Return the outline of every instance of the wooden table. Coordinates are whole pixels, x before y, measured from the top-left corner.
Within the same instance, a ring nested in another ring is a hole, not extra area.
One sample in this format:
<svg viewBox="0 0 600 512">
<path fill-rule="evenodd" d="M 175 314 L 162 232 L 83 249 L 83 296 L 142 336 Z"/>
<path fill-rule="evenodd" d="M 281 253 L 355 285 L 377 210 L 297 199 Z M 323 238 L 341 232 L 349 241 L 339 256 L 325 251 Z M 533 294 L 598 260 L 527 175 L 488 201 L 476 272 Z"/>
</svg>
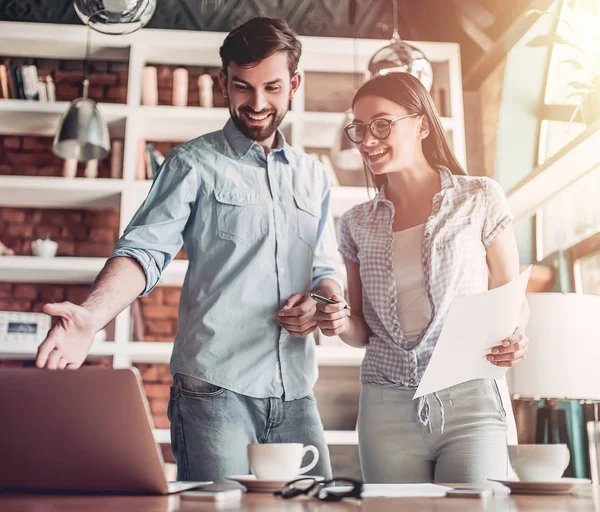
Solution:
<svg viewBox="0 0 600 512">
<path fill-rule="evenodd" d="M 544 512 L 575 511 L 579 512 L 600 511 L 600 493 L 597 487 L 577 494 L 554 496 L 496 495 L 486 500 L 462 498 L 369 498 L 364 500 L 333 503 L 304 499 L 283 500 L 268 494 L 245 494 L 240 505 L 217 508 L 214 504 L 185 500 L 176 495 L 166 497 L 130 496 L 75 496 L 40 494 L 0 494 L 0 511 L 5 512 L 140 512 L 163 512 L 225 510 L 229 512 L 268 512 L 272 511 L 295 512 L 395 512 L 399 511 L 436 512 L 450 511 L 455 512 L 500 512 L 529 511 Z"/>
</svg>

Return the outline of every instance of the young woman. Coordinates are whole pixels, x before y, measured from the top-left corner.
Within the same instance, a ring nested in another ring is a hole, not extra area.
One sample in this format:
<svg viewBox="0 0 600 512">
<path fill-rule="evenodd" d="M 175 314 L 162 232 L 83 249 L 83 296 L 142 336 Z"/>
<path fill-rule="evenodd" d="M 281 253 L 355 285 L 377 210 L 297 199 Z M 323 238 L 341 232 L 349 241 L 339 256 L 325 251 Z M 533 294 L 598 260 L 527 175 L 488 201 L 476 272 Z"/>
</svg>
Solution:
<svg viewBox="0 0 600 512">
<path fill-rule="evenodd" d="M 347 269 L 351 315 L 339 295 L 340 305 L 319 305 L 315 318 L 326 336 L 340 335 L 348 345 L 367 348 L 361 370 L 361 394 L 358 424 L 361 465 L 365 482 L 468 482 L 507 477 L 507 441 L 516 431 L 505 380 L 476 379 L 413 401 L 412 397 L 433 352 L 452 300 L 488 290 L 488 277 L 493 287 L 501 286 L 519 275 L 519 259 L 507 202 L 501 187 L 490 178 L 467 176 L 448 146 L 438 114 L 428 93 L 417 79 L 406 73 L 393 73 L 365 82 L 353 100 L 354 121 L 344 129 L 361 153 L 368 172 L 379 192 L 373 200 L 350 209 L 340 220 L 340 247 Z M 519 325 L 512 336 L 499 342 L 487 357 L 491 365 L 511 366 L 525 359 L 528 340 L 523 334 L 529 311 L 524 302 Z"/>
</svg>

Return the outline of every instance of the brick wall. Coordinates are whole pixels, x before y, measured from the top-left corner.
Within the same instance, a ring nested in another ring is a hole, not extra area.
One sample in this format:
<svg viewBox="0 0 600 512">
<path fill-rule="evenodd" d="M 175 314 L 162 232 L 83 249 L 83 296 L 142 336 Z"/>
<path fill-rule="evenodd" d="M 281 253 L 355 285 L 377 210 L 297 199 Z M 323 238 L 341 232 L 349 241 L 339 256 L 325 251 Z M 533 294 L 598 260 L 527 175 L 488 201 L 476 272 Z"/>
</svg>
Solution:
<svg viewBox="0 0 600 512">
<path fill-rule="evenodd" d="M 29 176 L 62 177 L 62 173 L 64 161 L 52 153 L 52 137 L 14 136 L 0 135 L 0 175 Z M 110 159 L 106 158 L 98 161 L 98 178 L 110 178 Z M 85 162 L 79 162 L 77 176 L 84 177 Z"/>
<path fill-rule="evenodd" d="M 180 293 L 180 287 L 156 287 L 148 296 L 140 299 L 141 309 L 143 320 L 143 340 L 137 340 L 135 341 L 158 342 L 173 342 L 177 328 L 177 316 Z"/>
<path fill-rule="evenodd" d="M 56 101 L 70 101 L 81 96 L 84 69 L 82 60 L 47 59 L 0 57 L 0 62 L 8 67 L 27 65 L 36 65 L 40 79 L 45 79 L 49 74 L 56 85 Z M 114 103 L 127 103 L 128 62 L 96 61 L 91 61 L 88 68 L 90 85 L 87 97 L 97 102 Z"/>
<path fill-rule="evenodd" d="M 154 422 L 156 428 L 160 428 L 165 429 L 171 427 L 167 417 L 167 410 L 172 380 L 168 364 L 135 364 L 140 372 Z"/>
<path fill-rule="evenodd" d="M 31 242 L 48 234 L 58 243 L 57 256 L 108 257 L 118 237 L 119 231 L 119 209 L 103 210 L 69 210 L 25 208 L 0 207 L 0 239 L 6 245 L 14 250 L 16 255 L 31 255 Z"/>
<path fill-rule="evenodd" d="M 88 285 L 67 285 L 45 284 L 15 283 L 0 283 L 0 311 L 29 311 L 40 312 L 43 305 L 49 302 L 53 302 L 70 301 L 78 304 L 87 296 Z"/>
</svg>

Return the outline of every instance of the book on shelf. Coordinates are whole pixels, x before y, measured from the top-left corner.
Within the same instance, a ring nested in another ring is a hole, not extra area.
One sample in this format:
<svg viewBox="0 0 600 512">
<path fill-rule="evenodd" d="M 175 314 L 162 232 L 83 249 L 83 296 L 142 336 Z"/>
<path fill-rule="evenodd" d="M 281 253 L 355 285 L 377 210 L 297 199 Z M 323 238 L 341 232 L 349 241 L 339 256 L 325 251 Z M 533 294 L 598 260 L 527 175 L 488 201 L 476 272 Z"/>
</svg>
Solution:
<svg viewBox="0 0 600 512">
<path fill-rule="evenodd" d="M 153 144 L 147 143 L 145 147 L 144 154 L 144 158 L 146 173 L 146 179 L 154 179 L 154 171 L 151 159 L 151 152 L 152 154 L 151 148 L 153 148 Z"/>
<path fill-rule="evenodd" d="M 158 174 L 165 157 L 159 151 L 155 149 L 154 144 L 150 143 L 147 143 L 145 149 L 144 156 L 144 160 L 146 168 L 146 179 L 155 179 Z"/>
<path fill-rule="evenodd" d="M 56 93 L 55 84 L 51 75 L 46 76 L 46 85 L 47 101 L 50 102 L 55 102 L 56 100 Z"/>
<path fill-rule="evenodd" d="M 111 163 L 110 174 L 111 178 L 118 179 L 122 178 L 123 152 L 123 142 L 119 140 L 115 140 L 112 142 L 111 159 Z"/>
<path fill-rule="evenodd" d="M 146 166 L 146 159 L 145 155 L 146 141 L 142 139 L 138 141 L 137 159 L 136 172 L 136 180 L 145 180 L 147 171 Z"/>
<path fill-rule="evenodd" d="M 39 79 L 37 82 L 38 101 L 43 102 L 48 102 L 47 90 L 46 85 L 43 81 L 43 80 Z"/>
<path fill-rule="evenodd" d="M 2 99 L 8 99 L 10 98 L 8 86 L 8 71 L 5 65 L 0 64 L 0 91 Z"/>
<path fill-rule="evenodd" d="M 29 100 L 39 100 L 38 88 L 38 84 L 39 80 L 38 78 L 37 67 L 34 65 L 21 66 L 21 72 L 23 84 L 23 91 L 24 99 Z"/>
<path fill-rule="evenodd" d="M 16 99 L 24 99 L 23 80 L 21 69 L 20 65 L 19 67 L 11 67 L 10 70 L 10 75 L 8 75 L 12 78 L 13 88 L 13 93 L 12 97 Z"/>
<path fill-rule="evenodd" d="M 49 74 L 45 81 L 39 77 L 36 65 L 12 66 L 7 66 L 3 64 L 0 67 L 0 99 L 15 99 L 46 102 L 54 102 L 56 98 L 54 82 Z"/>
</svg>

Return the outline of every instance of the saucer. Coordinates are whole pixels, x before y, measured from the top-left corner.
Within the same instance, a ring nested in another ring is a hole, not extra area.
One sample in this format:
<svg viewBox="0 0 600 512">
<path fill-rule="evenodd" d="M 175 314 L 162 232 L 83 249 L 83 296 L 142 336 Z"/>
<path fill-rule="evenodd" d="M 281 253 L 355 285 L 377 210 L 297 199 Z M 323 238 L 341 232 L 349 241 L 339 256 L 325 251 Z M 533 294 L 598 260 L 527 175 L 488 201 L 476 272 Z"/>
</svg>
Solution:
<svg viewBox="0 0 600 512">
<path fill-rule="evenodd" d="M 580 485 L 590 484 L 591 480 L 578 478 L 562 478 L 555 481 L 530 481 L 508 480 L 503 480 L 489 479 L 492 481 L 500 483 L 510 488 L 513 494 L 557 495 L 570 493 L 575 486 Z"/>
<path fill-rule="evenodd" d="M 278 480 L 258 479 L 253 475 L 236 475 L 227 477 L 230 480 L 236 481 L 246 487 L 248 492 L 267 493 L 272 493 L 280 490 L 291 480 Z M 321 481 L 324 477 L 311 477 Z M 298 478 L 302 478 L 302 476 L 298 476 Z"/>
</svg>

